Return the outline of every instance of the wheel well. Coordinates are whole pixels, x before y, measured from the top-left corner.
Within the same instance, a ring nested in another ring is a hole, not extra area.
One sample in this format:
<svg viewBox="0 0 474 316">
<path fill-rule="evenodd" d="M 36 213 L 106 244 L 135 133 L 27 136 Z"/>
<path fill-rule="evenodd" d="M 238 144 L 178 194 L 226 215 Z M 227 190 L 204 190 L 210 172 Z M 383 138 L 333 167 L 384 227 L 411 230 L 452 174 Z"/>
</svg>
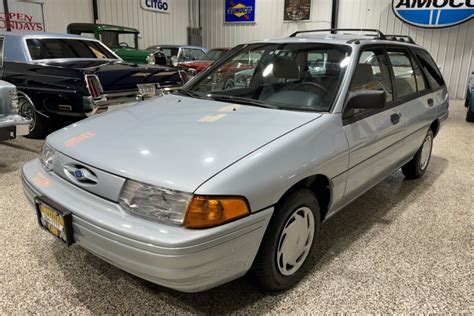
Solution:
<svg viewBox="0 0 474 316">
<path fill-rule="evenodd" d="M 331 197 L 331 189 L 330 185 L 329 180 L 326 176 L 318 174 L 318 175 L 311 176 L 302 180 L 291 187 L 285 193 L 280 199 L 278 203 L 283 200 L 289 195 L 295 191 L 302 188 L 306 188 L 311 190 L 316 196 L 320 207 L 321 217 L 321 221 L 324 220 L 328 210 Z"/>
<path fill-rule="evenodd" d="M 440 125 L 438 120 L 436 120 L 431 124 L 430 128 L 432 131 L 434 136 L 436 136 L 439 130 Z"/>
</svg>

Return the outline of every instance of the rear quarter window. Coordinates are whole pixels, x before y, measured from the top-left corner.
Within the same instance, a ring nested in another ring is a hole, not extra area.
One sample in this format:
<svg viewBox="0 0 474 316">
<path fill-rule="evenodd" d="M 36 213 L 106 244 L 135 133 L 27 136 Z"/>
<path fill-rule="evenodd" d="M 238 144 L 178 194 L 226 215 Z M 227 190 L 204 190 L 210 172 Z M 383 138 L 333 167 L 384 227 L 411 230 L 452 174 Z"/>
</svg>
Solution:
<svg viewBox="0 0 474 316">
<path fill-rule="evenodd" d="M 416 49 L 415 54 L 425 75 L 429 85 L 431 89 L 435 90 L 440 87 L 445 85 L 442 75 L 438 67 L 428 52 L 420 49 Z"/>
</svg>

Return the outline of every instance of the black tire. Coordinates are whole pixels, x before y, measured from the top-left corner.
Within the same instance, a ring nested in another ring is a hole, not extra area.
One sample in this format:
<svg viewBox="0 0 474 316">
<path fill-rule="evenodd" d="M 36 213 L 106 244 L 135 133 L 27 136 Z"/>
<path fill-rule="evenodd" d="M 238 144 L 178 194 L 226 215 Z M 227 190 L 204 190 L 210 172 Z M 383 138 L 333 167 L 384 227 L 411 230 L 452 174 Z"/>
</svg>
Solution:
<svg viewBox="0 0 474 316">
<path fill-rule="evenodd" d="M 277 205 L 274 213 L 264 236 L 258 252 L 253 264 L 250 275 L 254 277 L 262 290 L 270 292 L 282 291 L 290 288 L 300 281 L 307 272 L 314 253 L 320 226 L 320 210 L 318 201 L 313 192 L 307 189 L 300 189 L 292 193 Z M 308 238 L 303 240 L 309 248 L 304 258 L 301 253 L 301 265 L 292 275 L 284 275 L 279 267 L 280 263 L 277 257 L 278 252 L 282 247 L 284 241 L 287 236 L 281 236 L 283 231 L 289 227 L 292 223 L 287 223 L 293 216 L 299 214 L 301 208 L 309 209 L 313 217 L 314 230 L 311 242 Z"/>
<path fill-rule="evenodd" d="M 413 158 L 406 164 L 402 167 L 402 171 L 406 178 L 411 179 L 418 179 L 424 175 L 431 159 L 432 148 L 434 136 L 433 132 L 430 128 L 427 134 L 422 145 Z M 429 150 L 428 157 L 426 161 L 422 161 L 423 155 L 423 150 Z M 428 147 L 424 148 L 426 143 L 430 137 L 431 141 Z"/>
<path fill-rule="evenodd" d="M 471 109 L 469 108 L 468 107 L 468 111 L 466 115 L 466 121 L 469 122 L 474 122 L 474 112 L 469 110 Z"/>
<path fill-rule="evenodd" d="M 468 90 L 466 95 L 465 102 L 465 107 L 468 108 L 470 104 L 470 91 Z"/>
<path fill-rule="evenodd" d="M 23 96 L 19 96 L 19 113 L 23 116 L 32 120 L 30 127 L 30 131 L 28 135 L 24 137 L 35 139 L 41 139 L 45 137 L 48 133 L 50 129 L 49 128 L 50 123 L 51 123 L 49 119 L 41 115 L 36 112 L 35 108 L 27 98 Z"/>
</svg>

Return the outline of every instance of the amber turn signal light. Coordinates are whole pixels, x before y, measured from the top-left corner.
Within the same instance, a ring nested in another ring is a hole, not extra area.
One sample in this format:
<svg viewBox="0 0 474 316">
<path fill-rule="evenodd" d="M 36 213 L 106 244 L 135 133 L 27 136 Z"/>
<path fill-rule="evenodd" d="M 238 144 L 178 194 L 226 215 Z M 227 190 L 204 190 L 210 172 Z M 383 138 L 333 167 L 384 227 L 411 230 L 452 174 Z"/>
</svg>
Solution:
<svg viewBox="0 0 474 316">
<path fill-rule="evenodd" d="M 245 216 L 249 214 L 249 210 L 247 202 L 243 197 L 224 197 L 202 196 L 194 196 L 189 204 L 184 221 L 184 226 L 188 228 L 207 228 L 223 224 L 228 222 Z"/>
</svg>

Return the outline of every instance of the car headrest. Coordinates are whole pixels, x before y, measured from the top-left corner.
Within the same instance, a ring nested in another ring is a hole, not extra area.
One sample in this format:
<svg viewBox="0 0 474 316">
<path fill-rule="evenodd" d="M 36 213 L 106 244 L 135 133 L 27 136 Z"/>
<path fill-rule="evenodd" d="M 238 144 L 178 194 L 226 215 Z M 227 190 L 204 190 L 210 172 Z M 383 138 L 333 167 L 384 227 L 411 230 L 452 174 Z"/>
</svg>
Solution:
<svg viewBox="0 0 474 316">
<path fill-rule="evenodd" d="M 328 63 L 326 67 L 326 70 L 325 75 L 328 76 L 333 76 L 331 77 L 339 76 L 339 75 L 341 68 L 339 64 L 337 63 Z"/>
<path fill-rule="evenodd" d="M 352 80 L 352 85 L 358 85 L 368 83 L 372 81 L 374 76 L 372 68 L 373 67 L 369 64 L 358 64 L 354 76 Z"/>
<path fill-rule="evenodd" d="M 300 79 L 300 70 L 299 66 L 295 61 L 288 59 L 281 58 L 277 58 L 273 63 L 273 68 L 272 72 L 274 77 L 276 78 L 293 79 Z"/>
</svg>

